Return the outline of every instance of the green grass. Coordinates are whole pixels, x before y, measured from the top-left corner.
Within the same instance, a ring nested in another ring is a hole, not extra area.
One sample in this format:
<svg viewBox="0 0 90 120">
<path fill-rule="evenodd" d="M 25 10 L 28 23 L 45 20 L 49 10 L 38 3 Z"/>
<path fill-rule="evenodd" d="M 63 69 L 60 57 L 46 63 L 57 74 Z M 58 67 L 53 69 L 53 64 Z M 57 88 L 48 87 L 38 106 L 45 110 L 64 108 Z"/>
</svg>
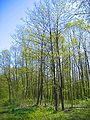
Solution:
<svg viewBox="0 0 90 120">
<path fill-rule="evenodd" d="M 60 111 L 56 112 L 55 112 L 54 108 L 52 106 L 50 107 L 41 107 L 43 106 L 35 107 L 36 106 L 32 107 L 28 106 L 29 107 L 24 107 L 20 108 L 22 107 L 15 105 L 17 104 L 8 104 L 8 102 L 4 104 L 4 102 L 0 103 L 1 105 L 2 103 L 2 107 L 0 107 L 0 120 L 90 120 L 90 108 L 77 108 L 69 109 L 65 109 L 65 111 L 58 110 Z M 83 101 L 83 105 L 84 104 L 88 106 L 90 106 L 90 100 L 86 101 L 87 102 Z"/>
</svg>

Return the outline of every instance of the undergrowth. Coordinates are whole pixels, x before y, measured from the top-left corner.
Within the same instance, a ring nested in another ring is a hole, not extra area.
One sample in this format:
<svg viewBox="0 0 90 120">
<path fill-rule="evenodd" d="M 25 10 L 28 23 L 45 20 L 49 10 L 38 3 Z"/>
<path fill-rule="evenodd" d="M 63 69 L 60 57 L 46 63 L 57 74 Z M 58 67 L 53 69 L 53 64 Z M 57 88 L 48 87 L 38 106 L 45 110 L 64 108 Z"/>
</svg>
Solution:
<svg viewBox="0 0 90 120">
<path fill-rule="evenodd" d="M 12 103 L 10 104 L 7 102 L 3 103 L 5 102 L 3 100 L 1 104 L 0 102 L 1 105 L 2 103 L 2 107 L 0 107 L 0 120 L 90 120 L 90 108 L 78 108 L 66 109 L 63 111 L 62 112 L 59 108 L 58 112 L 55 111 L 53 106 L 46 107 L 38 106 L 39 107 L 33 106 L 27 106 L 27 105 L 23 107 L 21 106 L 19 105 L 21 104 L 16 104 Z M 83 101 L 83 105 L 84 104 L 88 106 L 90 106 L 90 100 L 86 101 L 87 102 Z"/>
</svg>

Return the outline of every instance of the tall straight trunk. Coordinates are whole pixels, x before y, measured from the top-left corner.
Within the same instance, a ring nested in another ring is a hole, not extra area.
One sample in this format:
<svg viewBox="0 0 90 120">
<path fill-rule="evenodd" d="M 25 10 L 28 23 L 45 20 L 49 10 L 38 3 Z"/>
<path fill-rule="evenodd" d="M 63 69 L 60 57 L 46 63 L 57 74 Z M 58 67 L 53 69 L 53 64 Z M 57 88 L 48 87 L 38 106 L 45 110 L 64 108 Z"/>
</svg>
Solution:
<svg viewBox="0 0 90 120">
<path fill-rule="evenodd" d="M 48 86 L 48 71 L 47 73 L 46 84 L 46 93 L 47 91 L 46 95 L 47 103 L 48 103 L 49 94 L 48 91 L 49 93 Z"/>
<path fill-rule="evenodd" d="M 39 103 L 40 95 L 40 69 L 38 72 L 38 90 L 37 101 L 36 105 L 40 104 Z"/>
<path fill-rule="evenodd" d="M 54 97 L 55 109 L 57 112 L 58 108 L 57 95 L 56 88 L 56 84 L 55 71 L 55 67 L 54 58 L 53 49 L 52 38 L 51 27 L 50 29 L 50 37 L 51 49 L 51 58 L 52 68 L 53 76 L 53 80 L 54 88 L 53 86 Z"/>
<path fill-rule="evenodd" d="M 23 88 L 22 91 L 22 98 L 25 99 L 25 77 L 24 73 L 21 73 L 21 79 Z"/>
<path fill-rule="evenodd" d="M 47 8 L 48 12 L 48 18 L 49 32 L 50 45 L 51 55 L 51 64 L 53 76 L 53 82 L 52 80 L 53 85 L 52 90 L 54 93 L 51 94 L 54 94 L 54 101 L 55 109 L 57 112 L 58 108 L 57 96 L 56 87 L 56 83 L 55 72 L 55 68 L 54 57 L 53 48 L 52 35 L 51 22 L 51 15 L 50 11 L 51 7 L 50 9 L 50 5 L 49 3 L 47 7 L 49 8 Z"/>
<path fill-rule="evenodd" d="M 8 84 L 9 96 L 9 102 L 11 102 L 11 92 L 12 94 L 11 87 L 12 87 L 11 84 L 12 86 L 11 81 L 11 72 L 10 68 L 11 70 L 10 65 L 10 57 L 9 60 L 9 75 L 8 80 Z"/>
<path fill-rule="evenodd" d="M 69 47 L 69 62 L 68 60 L 69 64 L 69 68 L 68 66 L 69 70 L 68 69 L 69 80 L 69 91 L 71 104 L 71 107 L 73 107 L 73 93 L 72 95 L 73 91 L 72 86 L 73 72 L 73 64 L 74 64 L 72 59 L 72 64 L 71 61 L 70 49 L 70 45 Z M 71 65 L 72 67 L 72 79 L 71 76 Z"/>
<path fill-rule="evenodd" d="M 88 57 L 86 49 L 86 46 L 84 44 L 83 46 L 85 59 L 85 66 L 86 78 L 86 93 L 88 97 L 89 95 L 89 64 Z"/>
<path fill-rule="evenodd" d="M 60 57 L 59 59 L 59 67 L 61 80 L 60 81 L 61 86 L 60 87 L 61 98 L 61 102 L 62 110 L 64 110 L 64 100 L 63 89 L 64 85 L 63 82 L 63 78 L 61 70 L 61 66 Z"/>
<path fill-rule="evenodd" d="M 76 72 L 75 77 L 75 81 L 76 85 L 75 83 L 76 94 L 76 98 L 79 99 L 79 94 L 80 96 L 79 92 L 80 93 L 78 90 L 79 86 L 78 81 L 79 83 L 78 78 L 78 70 L 75 64 L 75 70 Z"/>
<path fill-rule="evenodd" d="M 62 110 L 64 110 L 64 97 L 63 93 L 64 83 L 63 84 L 64 81 L 62 73 L 62 72 L 61 68 L 62 70 L 61 64 L 59 51 L 58 38 L 59 40 L 58 35 L 58 16 L 57 19 L 57 23 L 56 36 L 56 47 L 58 55 L 59 59 L 58 57 L 59 66 L 59 70 L 60 74 L 59 72 L 60 76 L 60 86 L 61 84 L 60 89 L 60 93 L 61 97 L 59 98 L 61 98 L 61 102 Z"/>
<path fill-rule="evenodd" d="M 58 109 L 57 98 L 56 85 L 55 72 L 55 65 L 53 55 L 53 53 L 52 40 L 50 36 L 51 46 L 52 58 L 52 66 L 53 76 L 54 88 L 53 86 L 54 93 L 54 95 L 55 107 L 56 112 Z M 51 32 L 50 35 L 51 37 Z"/>
<path fill-rule="evenodd" d="M 40 68 L 41 78 L 40 91 L 40 105 L 42 100 L 43 94 L 43 39 L 42 37 L 41 46 L 41 67 Z"/>
<path fill-rule="evenodd" d="M 85 96 L 86 95 L 85 90 L 84 79 L 83 68 L 81 56 L 80 49 L 80 41 L 79 43 L 79 48 L 78 46 L 79 51 L 78 49 L 79 60 L 80 72 L 81 77 L 82 87 L 84 95 Z"/>
<path fill-rule="evenodd" d="M 27 61 L 28 63 L 27 59 L 27 55 L 25 55 L 25 61 L 26 67 L 25 65 L 26 71 L 26 91 L 25 98 L 28 97 L 28 92 L 29 86 L 28 73 L 28 65 Z"/>
<path fill-rule="evenodd" d="M 8 80 L 8 88 L 9 94 L 8 92 L 9 98 L 9 102 L 11 102 L 11 82 L 10 71 L 10 67 L 9 70 L 9 77 L 7 78 Z"/>
<path fill-rule="evenodd" d="M 17 61 L 17 54 L 15 50 L 15 76 L 16 88 L 16 92 L 17 90 L 16 94 L 16 98 L 18 98 L 18 74 Z"/>
</svg>

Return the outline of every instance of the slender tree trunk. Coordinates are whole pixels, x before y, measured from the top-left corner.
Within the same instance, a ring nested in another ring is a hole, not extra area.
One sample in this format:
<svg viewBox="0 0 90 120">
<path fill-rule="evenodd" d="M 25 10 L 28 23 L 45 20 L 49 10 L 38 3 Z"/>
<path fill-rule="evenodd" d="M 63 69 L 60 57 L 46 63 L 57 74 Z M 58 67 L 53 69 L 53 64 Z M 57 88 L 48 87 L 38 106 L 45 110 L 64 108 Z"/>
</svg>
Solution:
<svg viewBox="0 0 90 120">
<path fill-rule="evenodd" d="M 60 57 L 59 51 L 58 38 L 58 17 L 57 20 L 57 25 L 56 38 L 56 47 L 58 55 L 59 69 L 60 74 L 59 72 L 60 76 L 60 83 L 61 87 L 60 88 L 61 102 L 62 110 L 64 110 L 64 98 L 63 91 L 64 85 L 64 81 L 62 73 L 62 72 L 61 68 L 62 70 L 61 66 Z"/>
</svg>

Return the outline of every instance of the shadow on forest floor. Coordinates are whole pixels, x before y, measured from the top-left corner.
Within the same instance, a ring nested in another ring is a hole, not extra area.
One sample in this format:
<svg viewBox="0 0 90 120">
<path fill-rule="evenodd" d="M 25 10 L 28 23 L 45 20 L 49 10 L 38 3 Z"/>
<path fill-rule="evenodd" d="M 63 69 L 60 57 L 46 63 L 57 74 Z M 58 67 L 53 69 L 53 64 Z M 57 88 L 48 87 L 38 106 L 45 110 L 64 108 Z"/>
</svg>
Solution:
<svg viewBox="0 0 90 120">
<path fill-rule="evenodd" d="M 3 104 L 2 109 L 0 109 L 0 120 L 90 120 L 90 101 L 88 101 L 87 105 L 86 103 L 84 104 L 88 106 L 86 106 L 82 107 L 84 106 L 79 106 L 72 108 L 65 109 L 64 111 L 58 110 L 60 111 L 56 112 L 55 111 L 53 107 L 45 107 L 37 106 L 39 107 L 33 106 L 29 106 L 24 108 L 20 108 L 18 105 L 18 107 L 13 104 Z"/>
</svg>

